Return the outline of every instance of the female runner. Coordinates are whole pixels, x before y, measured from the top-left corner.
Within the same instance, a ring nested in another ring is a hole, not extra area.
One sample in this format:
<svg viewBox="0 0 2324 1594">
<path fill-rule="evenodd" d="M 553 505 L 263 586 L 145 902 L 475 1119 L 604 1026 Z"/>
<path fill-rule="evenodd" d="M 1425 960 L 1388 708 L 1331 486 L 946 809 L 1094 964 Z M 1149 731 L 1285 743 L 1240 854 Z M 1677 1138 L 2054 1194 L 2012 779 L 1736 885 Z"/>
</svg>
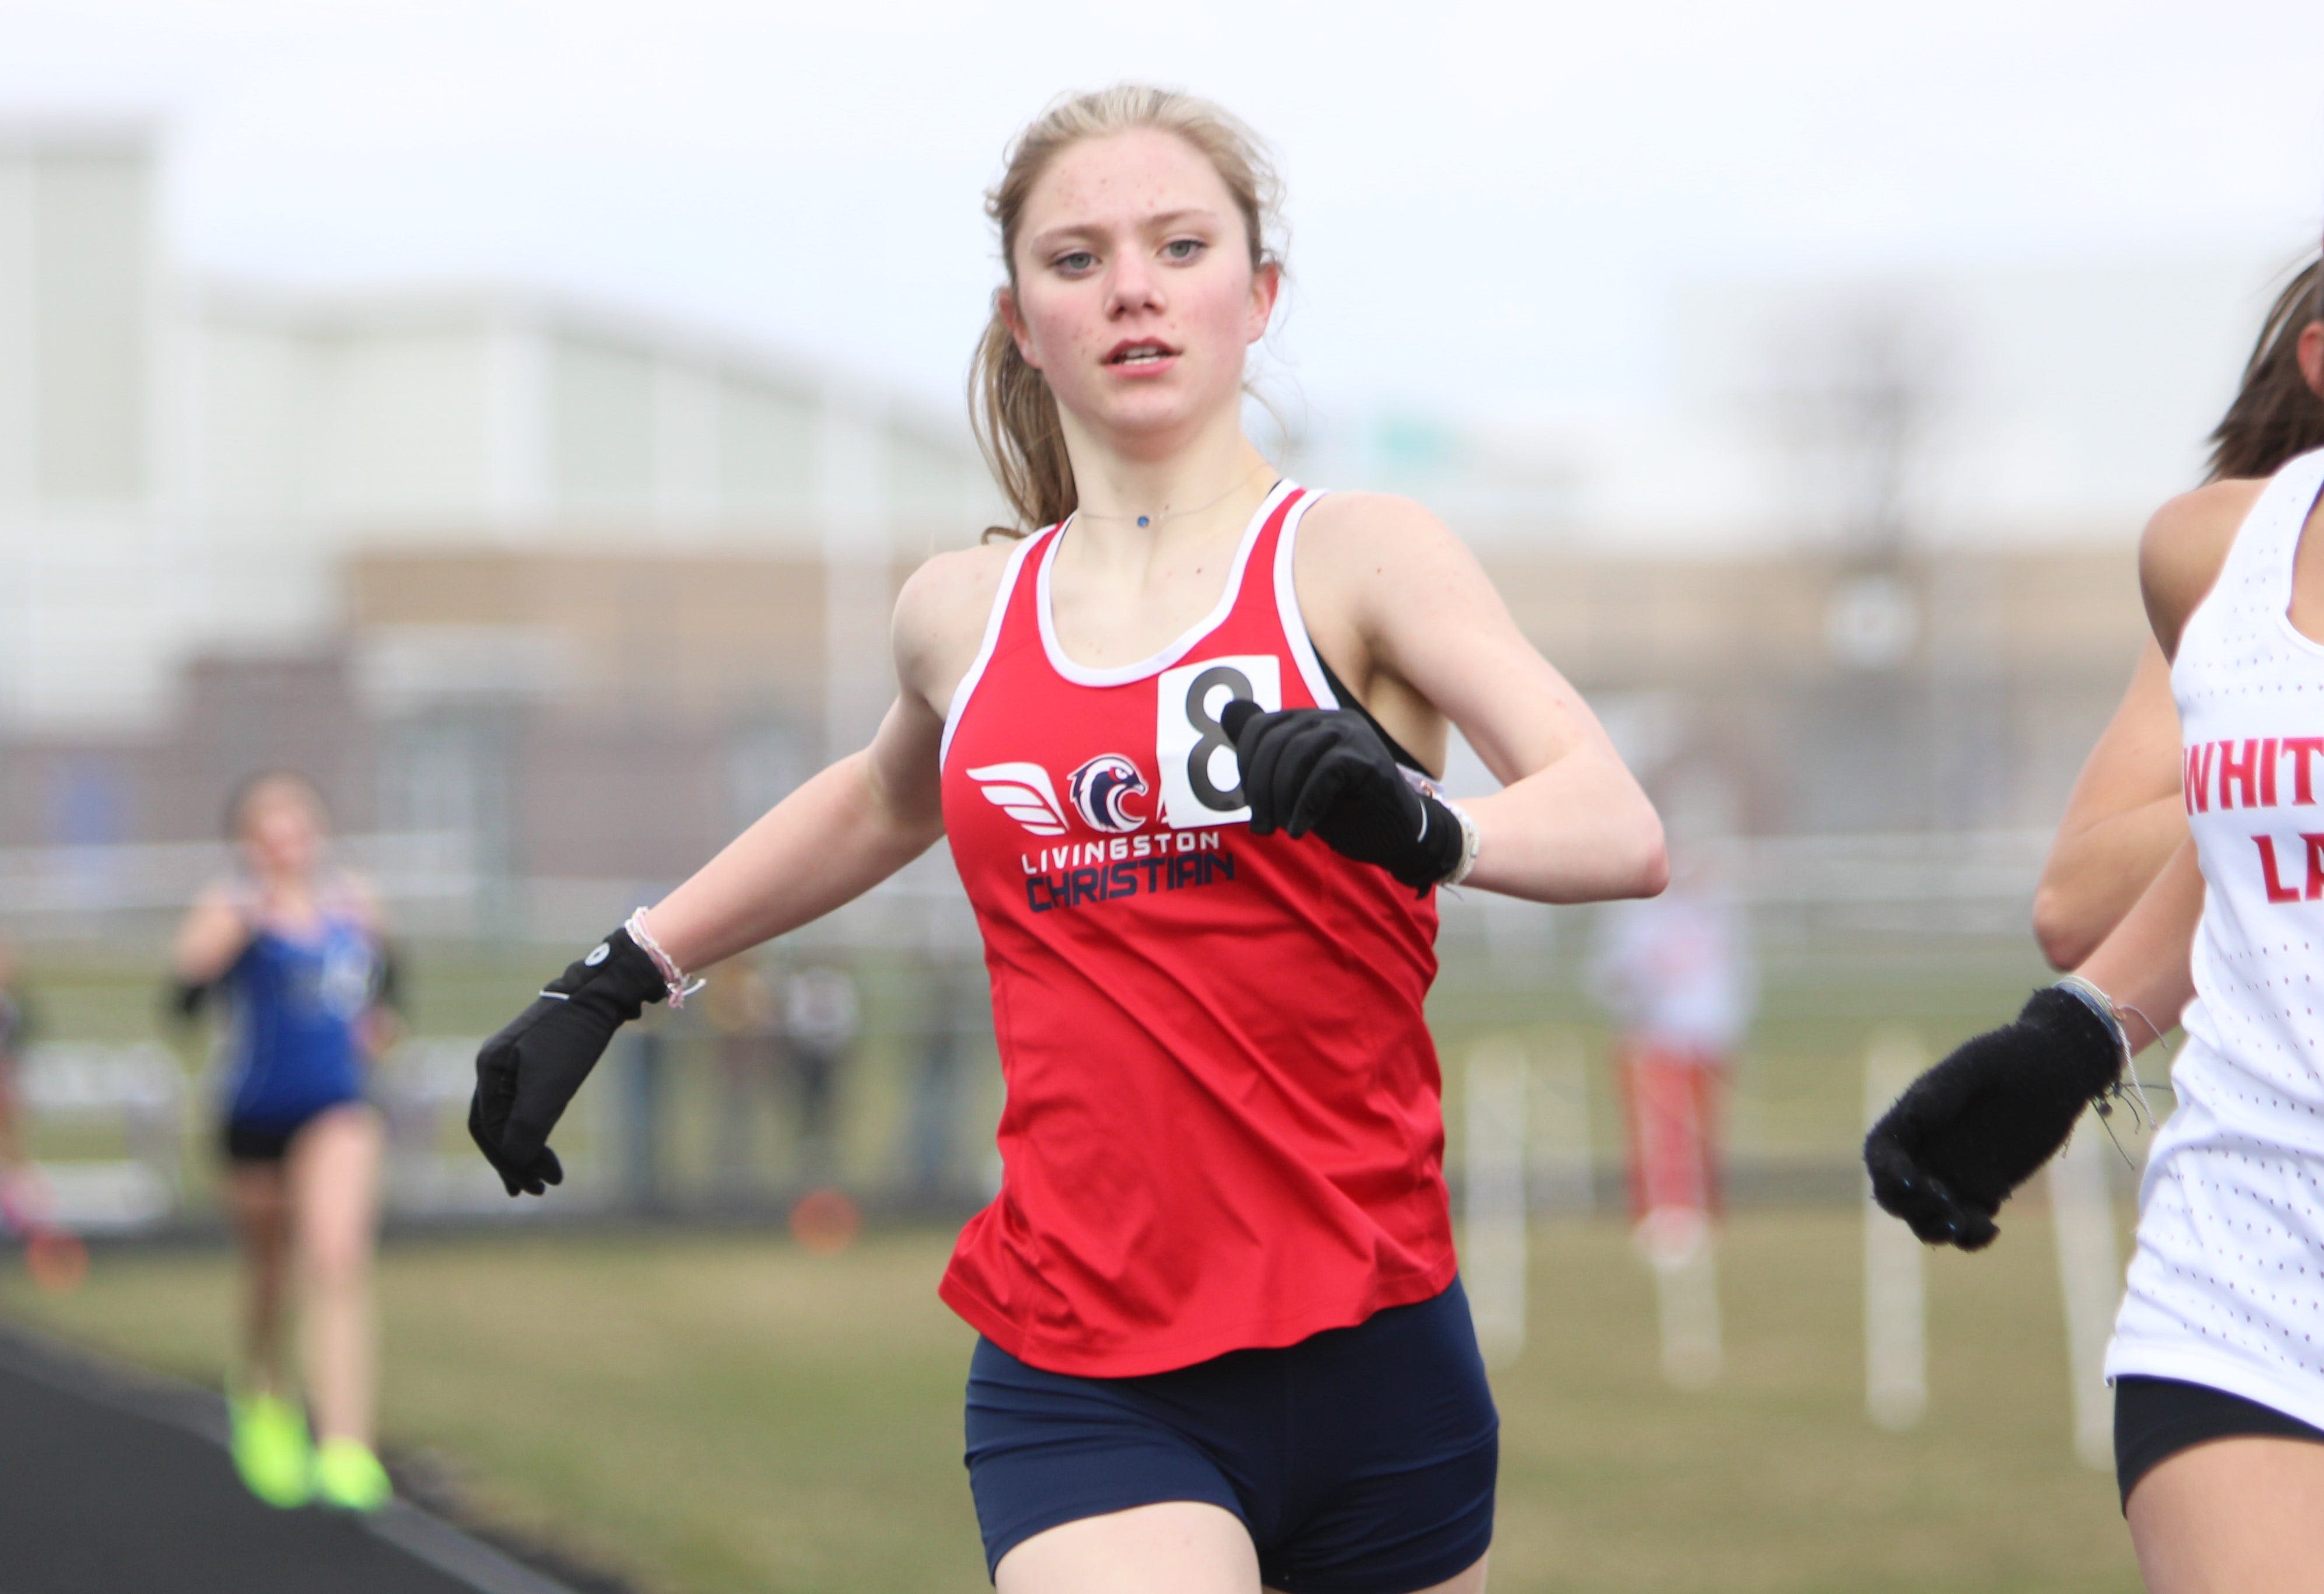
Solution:
<svg viewBox="0 0 2324 1594">
<path fill-rule="evenodd" d="M 2034 907 L 2035 936 L 2054 967 L 2070 970 L 2084 960 L 2128 910 L 2188 835 L 2181 797 L 2180 733 L 2166 659 L 2150 637 L 2120 706 L 2080 772 L 2037 891 Z M 2303 371 L 2302 346 L 2324 338 L 2318 318 L 2324 314 L 2324 260 L 2315 260 L 2296 272 L 2280 293 L 2264 320 L 2236 397 L 2215 431 L 2209 473 L 2202 489 L 2166 504 L 2156 518 L 2165 535 L 2180 522 L 2209 519 L 2238 522 L 2264 482 L 2292 457 L 2324 445 L 2324 401 Z"/>
<path fill-rule="evenodd" d="M 1437 1066 L 1421 1007 L 1434 973 L 1434 887 L 1452 880 L 1554 902 L 1654 893 L 1665 878 L 1659 823 L 1584 705 L 1526 642 L 1462 546 L 1420 508 L 1395 498 L 1319 495 L 1281 480 L 1240 429 L 1245 351 L 1265 335 L 1281 272 L 1265 240 L 1272 180 L 1248 133 L 1202 100 L 1128 86 L 1062 102 L 1019 135 L 990 200 L 1007 267 L 972 382 L 988 456 L 1032 535 L 933 558 L 905 585 L 892 626 L 900 693 L 871 746 L 814 778 L 678 889 L 572 966 L 482 1053 L 471 1128 L 513 1194 L 560 1177 L 545 1137 L 615 1027 L 701 969 L 832 910 L 946 836 L 983 932 L 1006 1084 L 1001 1193 L 964 1229 L 940 1293 L 981 1334 L 969 1377 L 966 1453 L 990 1568 L 1008 1592 L 1480 1589 L 1489 1534 L 1498 1428 L 1455 1272 L 1443 1182 Z M 1433 791 L 1451 720 L 1507 787 L 1459 812 Z"/>
<path fill-rule="evenodd" d="M 2324 1032 L 2306 995 L 2324 967 L 2324 837 L 2313 760 L 2324 741 L 2324 272 L 2311 265 L 2278 305 L 2218 438 L 2218 479 L 2159 512 L 2142 543 L 2141 576 L 2163 671 L 2145 665 L 2076 792 L 2086 825 L 2061 843 L 2048 877 L 2054 954 L 2096 940 L 2075 976 L 2034 997 L 2017 1023 L 1971 1041 L 1913 1086 L 1867 1140 L 1877 1194 L 1926 1239 L 1983 1246 L 2001 1200 L 2061 1144 L 2079 1115 L 2182 1009 L 2189 1043 L 2172 1074 L 2179 1104 L 2155 1138 L 2142 1191 L 2139 1245 L 2107 1368 L 2115 1384 L 2118 1480 L 2144 1578 L 2155 1594 L 2324 1589 Z M 2162 681 L 2176 696 L 2175 819 L 2158 814 L 2153 754 L 2160 712 L 2141 698 Z M 2115 871 L 2151 881 L 2130 908 L 2108 899 L 2098 860 L 2111 854 Z M 2190 832 L 2153 871 L 2174 825 Z"/>
<path fill-rule="evenodd" d="M 229 1204 L 242 1242 L 244 1293 L 241 1368 L 229 1387 L 233 1456 L 246 1484 L 262 1500 L 286 1508 L 313 1500 L 342 1509 L 374 1510 L 387 1502 L 390 1482 L 371 1449 L 374 1350 L 369 1278 L 383 1136 L 377 1115 L 364 1101 L 364 1069 L 387 1020 L 379 1008 L 385 966 L 378 913 L 361 884 L 323 864 L 324 810 L 317 790 L 300 776 L 277 771 L 247 783 L 229 809 L 244 866 L 239 878 L 205 891 L 177 935 L 173 967 L 189 1015 L 208 990 L 222 997 L 227 1023 L 223 1134 Z M 304 1321 L 306 1387 L 316 1425 L 311 1450 L 283 1350 L 294 1263 Z"/>
</svg>

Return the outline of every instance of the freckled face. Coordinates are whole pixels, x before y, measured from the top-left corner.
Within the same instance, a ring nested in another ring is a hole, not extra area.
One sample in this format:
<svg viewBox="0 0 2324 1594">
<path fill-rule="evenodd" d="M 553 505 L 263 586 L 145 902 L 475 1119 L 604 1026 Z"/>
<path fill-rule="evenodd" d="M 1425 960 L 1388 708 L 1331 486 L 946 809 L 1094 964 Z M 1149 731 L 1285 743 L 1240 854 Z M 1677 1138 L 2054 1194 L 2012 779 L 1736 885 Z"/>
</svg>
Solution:
<svg viewBox="0 0 2324 1594">
<path fill-rule="evenodd" d="M 1014 251 L 1014 287 L 1003 296 L 1003 309 L 1024 356 L 1043 373 L 1063 410 L 1093 429 L 1130 437 L 1176 432 L 1239 402 L 1246 349 L 1265 332 L 1278 285 L 1273 268 L 1252 272 L 1246 229 L 1230 190 L 1205 157 L 1174 134 L 1141 129 L 1075 143 L 1056 158 L 1028 196 Z"/>
</svg>

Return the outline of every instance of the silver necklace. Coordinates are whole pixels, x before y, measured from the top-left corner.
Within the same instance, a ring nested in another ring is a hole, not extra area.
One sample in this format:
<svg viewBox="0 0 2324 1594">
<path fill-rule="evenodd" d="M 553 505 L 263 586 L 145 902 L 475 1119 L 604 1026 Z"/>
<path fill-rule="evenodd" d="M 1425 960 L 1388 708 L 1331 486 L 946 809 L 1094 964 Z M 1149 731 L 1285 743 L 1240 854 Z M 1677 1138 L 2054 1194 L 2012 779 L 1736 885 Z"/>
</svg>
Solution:
<svg viewBox="0 0 2324 1594">
<path fill-rule="evenodd" d="M 1269 466 L 1262 459 L 1259 465 L 1214 499 L 1206 503 L 1188 510 L 1167 511 L 1155 515 L 1107 514 L 1076 508 L 1076 517 L 1118 521 L 1133 521 L 1138 528 L 1147 528 L 1170 520 L 1198 515 L 1214 508 L 1248 485 L 1250 481 Z"/>
</svg>

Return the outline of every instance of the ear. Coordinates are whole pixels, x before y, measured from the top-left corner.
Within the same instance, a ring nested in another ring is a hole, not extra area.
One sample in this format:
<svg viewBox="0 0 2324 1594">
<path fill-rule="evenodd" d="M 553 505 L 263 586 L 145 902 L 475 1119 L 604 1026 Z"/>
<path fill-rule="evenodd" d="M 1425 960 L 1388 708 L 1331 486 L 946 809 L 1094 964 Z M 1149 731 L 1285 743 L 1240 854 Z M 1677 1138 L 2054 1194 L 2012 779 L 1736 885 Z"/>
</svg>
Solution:
<svg viewBox="0 0 2324 1594">
<path fill-rule="evenodd" d="M 1264 264 L 1254 273 L 1249 315 L 1247 318 L 1247 343 L 1257 343 L 1265 336 L 1279 296 L 1281 282 L 1281 269 L 1276 263 L 1270 262 Z"/>
<path fill-rule="evenodd" d="M 2324 319 L 2311 321 L 2301 329 L 2296 348 L 2297 360 L 2307 384 L 2319 398 L 2324 398 Z"/>
<path fill-rule="evenodd" d="M 1038 362 L 1034 358 L 1028 329 L 1011 288 L 1005 286 L 995 290 L 993 302 L 995 310 L 1009 330 L 1020 355 L 1028 366 L 1038 371 L 1040 367 Z"/>
</svg>

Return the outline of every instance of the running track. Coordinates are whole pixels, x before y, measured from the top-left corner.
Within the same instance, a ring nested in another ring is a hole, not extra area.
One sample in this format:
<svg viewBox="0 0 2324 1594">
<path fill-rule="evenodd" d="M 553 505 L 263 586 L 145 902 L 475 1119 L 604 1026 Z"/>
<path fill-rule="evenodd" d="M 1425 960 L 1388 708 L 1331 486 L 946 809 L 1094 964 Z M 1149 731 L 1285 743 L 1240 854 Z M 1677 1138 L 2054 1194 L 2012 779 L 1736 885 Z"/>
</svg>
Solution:
<svg viewBox="0 0 2324 1594">
<path fill-rule="evenodd" d="M 569 1594 L 567 1589 L 435 1517 L 401 1502 L 369 1518 L 346 1518 L 315 1510 L 277 1511 L 258 1503 L 242 1489 L 223 1447 L 224 1411 L 217 1396 L 125 1373 L 0 1325 L 0 1594 Z"/>
</svg>

